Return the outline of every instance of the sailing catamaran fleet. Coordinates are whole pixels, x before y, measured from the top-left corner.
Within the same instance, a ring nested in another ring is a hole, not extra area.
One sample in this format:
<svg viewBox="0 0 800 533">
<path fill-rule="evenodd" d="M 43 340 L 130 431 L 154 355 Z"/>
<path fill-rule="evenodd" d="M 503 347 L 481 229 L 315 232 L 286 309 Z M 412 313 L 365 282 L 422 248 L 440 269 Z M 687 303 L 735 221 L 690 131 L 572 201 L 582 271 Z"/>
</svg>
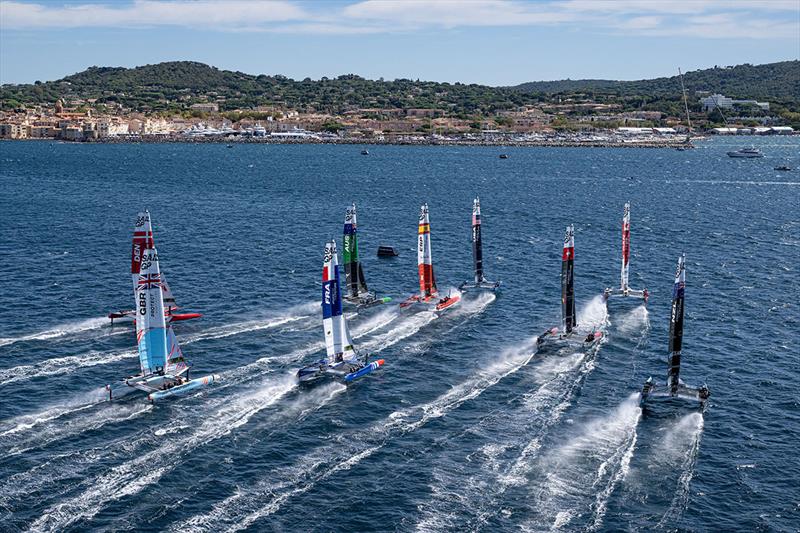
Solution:
<svg viewBox="0 0 800 533">
<path fill-rule="evenodd" d="M 181 313 L 160 269 L 149 211 L 137 215 L 131 254 L 131 266 L 135 303 L 134 309 L 109 313 L 110 321 L 127 319 L 135 321 L 140 373 L 106 386 L 109 401 L 137 390 L 145 392 L 151 402 L 187 392 L 212 383 L 220 378 L 212 374 L 194 379 L 189 378 L 190 362 L 183 356 L 171 323 L 200 317 L 200 313 Z M 380 368 L 384 363 L 383 359 L 369 361 L 369 355 L 359 353 L 354 346 L 343 310 L 347 304 L 359 310 L 391 302 L 391 297 L 381 297 L 368 289 L 359 255 L 356 205 L 346 208 L 343 234 L 344 296 L 341 285 L 336 242 L 332 240 L 324 246 L 321 305 L 326 352 L 324 358 L 297 371 L 296 378 L 299 383 L 312 384 L 327 378 L 348 384 Z M 500 283 L 486 280 L 484 270 L 480 199 L 474 198 L 472 213 L 473 280 L 462 283 L 456 293 L 440 294 L 434 273 L 431 246 L 431 229 L 428 205 L 422 203 L 419 216 L 417 243 L 419 291 L 400 303 L 398 307 L 427 310 L 439 314 L 460 303 L 462 292 L 499 289 Z M 554 326 L 537 337 L 537 346 L 541 353 L 566 348 L 589 349 L 604 337 L 603 331 L 592 328 L 585 337 L 578 333 L 574 286 L 575 235 L 573 225 L 567 225 L 562 251 L 561 286 L 562 317 L 560 326 Z M 706 386 L 695 388 L 687 386 L 679 379 L 683 326 L 683 303 L 685 283 L 685 264 L 683 256 L 679 260 L 674 289 L 670 327 L 670 363 L 666 385 L 660 385 L 649 378 L 642 389 L 641 405 L 659 398 L 693 400 L 704 406 L 710 394 Z M 630 231 L 630 203 L 625 203 L 622 220 L 622 243 L 620 288 L 605 288 L 602 299 L 607 303 L 611 297 L 634 298 L 647 303 L 649 296 L 647 289 L 637 290 L 629 287 Z"/>
</svg>

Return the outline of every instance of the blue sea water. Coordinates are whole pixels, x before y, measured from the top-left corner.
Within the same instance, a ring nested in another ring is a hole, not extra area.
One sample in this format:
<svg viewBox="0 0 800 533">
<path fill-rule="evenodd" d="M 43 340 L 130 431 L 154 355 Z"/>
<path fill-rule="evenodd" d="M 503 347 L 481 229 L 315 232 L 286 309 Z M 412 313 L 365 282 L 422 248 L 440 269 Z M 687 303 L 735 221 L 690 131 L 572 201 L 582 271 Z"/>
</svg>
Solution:
<svg viewBox="0 0 800 533">
<path fill-rule="evenodd" d="M 774 172 L 775 164 L 800 165 L 798 138 L 753 138 L 767 156 L 760 160 L 729 159 L 724 152 L 740 147 L 741 139 L 710 139 L 695 150 L 508 148 L 509 159 L 500 161 L 498 148 L 374 146 L 365 157 L 356 146 L 109 145 L 0 142 L 0 530 L 68 531 L 515 531 L 572 530 L 793 531 L 800 529 L 800 409 L 797 390 L 800 346 L 800 171 Z M 417 288 L 415 243 L 419 204 L 430 205 L 434 262 L 440 290 L 471 277 L 470 218 L 473 196 L 481 195 L 487 277 L 504 282 L 499 294 L 466 294 L 461 305 L 439 316 L 384 306 L 361 312 L 349 321 L 358 347 L 386 360 L 385 367 L 348 387 L 332 384 L 300 390 L 291 373 L 323 352 L 318 299 L 324 242 L 341 234 L 344 210 L 352 200 L 358 204 L 361 255 L 370 287 L 399 301 Z M 178 337 L 197 374 L 216 372 L 223 380 L 196 393 L 153 405 L 137 394 L 115 403 L 101 403 L 104 385 L 138 371 L 133 329 L 106 323 L 107 311 L 133 306 L 128 265 L 133 219 L 145 206 L 151 213 L 162 267 L 183 309 L 202 312 L 203 319 L 175 324 Z M 675 263 L 680 252 L 687 255 L 686 320 L 682 376 L 688 383 L 708 383 L 713 395 L 707 412 L 663 411 L 643 416 L 636 396 L 645 378 L 665 376 L 669 306 Z M 568 223 L 576 228 L 576 291 L 581 328 L 603 327 L 608 336 L 596 350 L 537 355 L 534 337 L 560 320 L 560 243 Z M 635 302 L 612 301 L 607 312 L 599 296 L 604 287 L 618 285 L 622 204 L 632 202 L 631 286 L 651 291 L 648 309 Z M 379 260 L 374 253 L 380 244 L 398 246 L 399 257 Z"/>
</svg>

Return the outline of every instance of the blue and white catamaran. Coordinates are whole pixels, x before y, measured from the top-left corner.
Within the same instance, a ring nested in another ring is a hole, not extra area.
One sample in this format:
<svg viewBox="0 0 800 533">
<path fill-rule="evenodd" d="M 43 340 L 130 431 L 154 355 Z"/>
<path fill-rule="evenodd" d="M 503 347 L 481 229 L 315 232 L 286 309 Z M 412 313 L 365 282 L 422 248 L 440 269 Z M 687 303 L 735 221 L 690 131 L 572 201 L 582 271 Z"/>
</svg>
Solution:
<svg viewBox="0 0 800 533">
<path fill-rule="evenodd" d="M 297 379 L 302 383 L 312 383 L 327 377 L 348 383 L 366 375 L 384 364 L 384 360 L 380 359 L 369 363 L 355 351 L 346 320 L 343 314 L 338 260 L 335 241 L 326 244 L 322 280 L 322 301 L 323 323 L 327 354 L 326 358 L 300 369 L 297 373 Z"/>
<path fill-rule="evenodd" d="M 390 302 L 391 297 L 377 297 L 376 292 L 368 290 L 359 256 L 357 228 L 357 218 L 356 207 L 354 203 L 346 210 L 343 234 L 343 260 L 344 264 L 346 293 L 344 297 L 345 302 L 354 305 L 359 309 Z"/>
<path fill-rule="evenodd" d="M 462 291 L 480 289 L 496 290 L 500 286 L 500 282 L 495 282 L 489 281 L 484 277 L 483 262 L 482 243 L 480 199 L 476 197 L 473 202 L 472 221 L 472 243 L 474 266 L 474 281 L 470 282 L 466 281 L 458 288 Z"/>
<path fill-rule="evenodd" d="M 576 339 L 574 335 L 577 324 L 574 290 L 574 225 L 569 225 L 566 229 L 562 254 L 562 268 L 561 275 L 562 293 L 561 297 L 562 307 L 562 320 L 561 327 L 555 326 L 547 330 L 537 338 L 537 345 L 540 351 L 547 349 L 557 349 L 573 345 L 579 341 L 586 347 L 600 340 L 603 335 L 601 331 L 592 331 L 584 339 Z"/>
<path fill-rule="evenodd" d="M 140 269 L 143 253 L 148 249 L 154 248 L 154 241 L 150 213 L 146 210 L 137 214 L 134 230 L 131 251 L 131 272 L 135 301 Z M 179 307 L 163 273 L 161 273 L 161 282 L 165 311 L 167 318 L 170 322 L 186 320 L 202 317 L 201 313 L 178 313 Z M 108 316 L 113 326 L 115 320 L 120 321 L 131 321 L 135 319 L 136 309 L 126 309 L 124 310 L 110 312 Z"/>
<path fill-rule="evenodd" d="M 621 278 L 620 288 L 606 288 L 604 292 L 604 299 L 607 301 L 609 297 L 614 296 L 639 298 L 644 300 L 647 303 L 649 296 L 647 289 L 639 290 L 629 288 L 629 267 L 630 245 L 630 202 L 626 202 L 624 206 L 624 210 L 622 222 L 622 249 Z"/>
<path fill-rule="evenodd" d="M 668 374 L 666 385 L 656 383 L 651 376 L 643 386 L 640 403 L 643 407 L 654 399 L 684 400 L 698 403 L 703 409 L 710 395 L 710 391 L 706 385 L 696 388 L 687 385 L 679 378 L 681 358 L 684 318 L 685 272 L 685 256 L 680 256 L 678 262 L 674 284 L 671 310 L 669 348 L 670 353 Z"/>
<path fill-rule="evenodd" d="M 109 400 L 115 399 L 137 390 L 147 393 L 150 401 L 156 401 L 166 397 L 184 393 L 202 386 L 210 384 L 219 379 L 215 374 L 193 379 L 189 378 L 190 363 L 183 355 L 172 327 L 167 322 L 164 306 L 163 283 L 156 249 L 152 247 L 142 251 L 140 270 L 136 290 L 136 332 L 141 374 L 127 378 L 119 382 L 106 386 Z"/>
</svg>

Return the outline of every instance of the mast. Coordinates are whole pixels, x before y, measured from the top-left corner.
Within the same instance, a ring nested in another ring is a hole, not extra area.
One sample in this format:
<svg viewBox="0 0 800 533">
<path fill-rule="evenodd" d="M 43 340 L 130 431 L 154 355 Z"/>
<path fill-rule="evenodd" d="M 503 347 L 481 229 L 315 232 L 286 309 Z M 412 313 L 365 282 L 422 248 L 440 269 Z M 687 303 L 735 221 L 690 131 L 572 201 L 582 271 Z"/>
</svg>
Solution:
<svg viewBox="0 0 800 533">
<path fill-rule="evenodd" d="M 669 346 L 670 356 L 667 386 L 672 394 L 677 393 L 679 382 L 679 376 L 683 333 L 684 313 L 685 269 L 685 255 L 678 257 L 678 262 L 673 290 L 673 295 L 671 313 Z"/>
<path fill-rule="evenodd" d="M 480 203 L 480 199 L 476 197 L 473 204 L 472 223 L 472 229 L 473 253 L 475 273 L 475 283 L 478 284 L 484 281 L 482 253 L 481 220 Z"/>
<path fill-rule="evenodd" d="M 573 277 L 574 259 L 574 228 L 572 224 L 566 227 L 562 257 L 562 271 L 561 275 L 562 287 L 562 325 L 565 333 L 571 333 L 576 324 L 576 317 L 574 295 L 574 281 Z"/>
<path fill-rule="evenodd" d="M 418 267 L 420 290 L 420 298 L 426 298 L 437 292 L 432 264 L 430 236 L 430 224 L 427 204 L 422 204 L 420 212 L 418 230 Z"/>
<path fill-rule="evenodd" d="M 368 292 L 363 272 L 358 255 L 357 228 L 357 222 L 356 207 L 354 203 L 346 211 L 344 227 L 343 248 L 343 258 L 345 273 L 345 280 L 348 296 L 356 298 L 359 294 Z"/>
<path fill-rule="evenodd" d="M 352 343 L 342 311 L 342 304 L 337 254 L 335 241 L 332 240 L 326 244 L 322 277 L 322 296 L 323 324 L 327 354 L 329 362 L 339 362 L 343 360 L 345 354 L 352 353 L 353 349 Z"/>
<path fill-rule="evenodd" d="M 683 96 L 685 111 L 687 118 L 688 127 L 687 142 L 688 142 L 691 136 L 692 132 L 692 128 L 691 121 L 688 108 L 688 102 L 682 73 L 679 67 L 679 74 Z"/>
<path fill-rule="evenodd" d="M 623 293 L 628 289 L 629 277 L 629 265 L 630 243 L 630 202 L 626 202 L 624 206 L 624 210 L 622 222 L 622 255 L 621 278 L 621 289 Z"/>
<path fill-rule="evenodd" d="M 166 326 L 161 283 L 161 278 L 157 252 L 155 248 L 147 248 L 140 256 L 140 271 L 136 291 L 136 319 L 137 341 L 141 369 L 144 376 L 162 372 L 166 369 L 167 359 L 167 343 Z"/>
</svg>

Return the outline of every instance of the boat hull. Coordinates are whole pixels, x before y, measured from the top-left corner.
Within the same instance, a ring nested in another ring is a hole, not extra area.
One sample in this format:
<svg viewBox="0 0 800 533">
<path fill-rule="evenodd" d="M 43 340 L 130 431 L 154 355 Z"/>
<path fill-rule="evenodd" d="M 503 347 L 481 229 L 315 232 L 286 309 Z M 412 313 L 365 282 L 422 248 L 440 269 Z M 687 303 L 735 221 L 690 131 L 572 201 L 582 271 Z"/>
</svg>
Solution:
<svg viewBox="0 0 800 533">
<path fill-rule="evenodd" d="M 200 378 L 196 378 L 180 385 L 174 386 L 165 390 L 157 391 L 149 394 L 147 399 L 151 402 L 159 401 L 169 397 L 185 394 L 193 390 L 212 384 L 220 379 L 218 375 L 211 374 Z"/>
<path fill-rule="evenodd" d="M 121 311 L 111 312 L 107 315 L 112 324 L 117 323 L 135 323 L 135 310 L 119 310 Z M 194 312 L 187 313 L 167 312 L 165 315 L 168 322 L 175 322 L 201 318 L 203 314 Z"/>
<path fill-rule="evenodd" d="M 457 304 L 461 300 L 461 296 L 447 296 L 439 299 L 438 293 L 421 299 L 420 295 L 412 295 L 403 302 L 399 304 L 401 308 L 407 308 L 416 305 L 422 305 L 431 308 L 436 311 L 443 311 Z"/>
<path fill-rule="evenodd" d="M 309 385 L 315 384 L 320 382 L 333 380 L 348 384 L 380 368 L 384 363 L 384 359 L 380 359 L 364 365 L 357 361 L 347 361 L 333 365 L 328 365 L 324 359 L 314 364 L 301 368 L 298 372 L 296 376 L 300 384 Z"/>
<path fill-rule="evenodd" d="M 488 290 L 495 291 L 499 289 L 501 282 L 495 282 L 484 280 L 480 282 L 465 282 L 460 285 L 459 288 L 462 292 L 473 290 Z"/>
<path fill-rule="evenodd" d="M 642 299 L 646 303 L 648 302 L 649 296 L 647 289 L 640 290 L 615 288 L 606 288 L 603 295 L 606 302 L 612 297 L 621 297 L 638 299 Z"/>
</svg>

